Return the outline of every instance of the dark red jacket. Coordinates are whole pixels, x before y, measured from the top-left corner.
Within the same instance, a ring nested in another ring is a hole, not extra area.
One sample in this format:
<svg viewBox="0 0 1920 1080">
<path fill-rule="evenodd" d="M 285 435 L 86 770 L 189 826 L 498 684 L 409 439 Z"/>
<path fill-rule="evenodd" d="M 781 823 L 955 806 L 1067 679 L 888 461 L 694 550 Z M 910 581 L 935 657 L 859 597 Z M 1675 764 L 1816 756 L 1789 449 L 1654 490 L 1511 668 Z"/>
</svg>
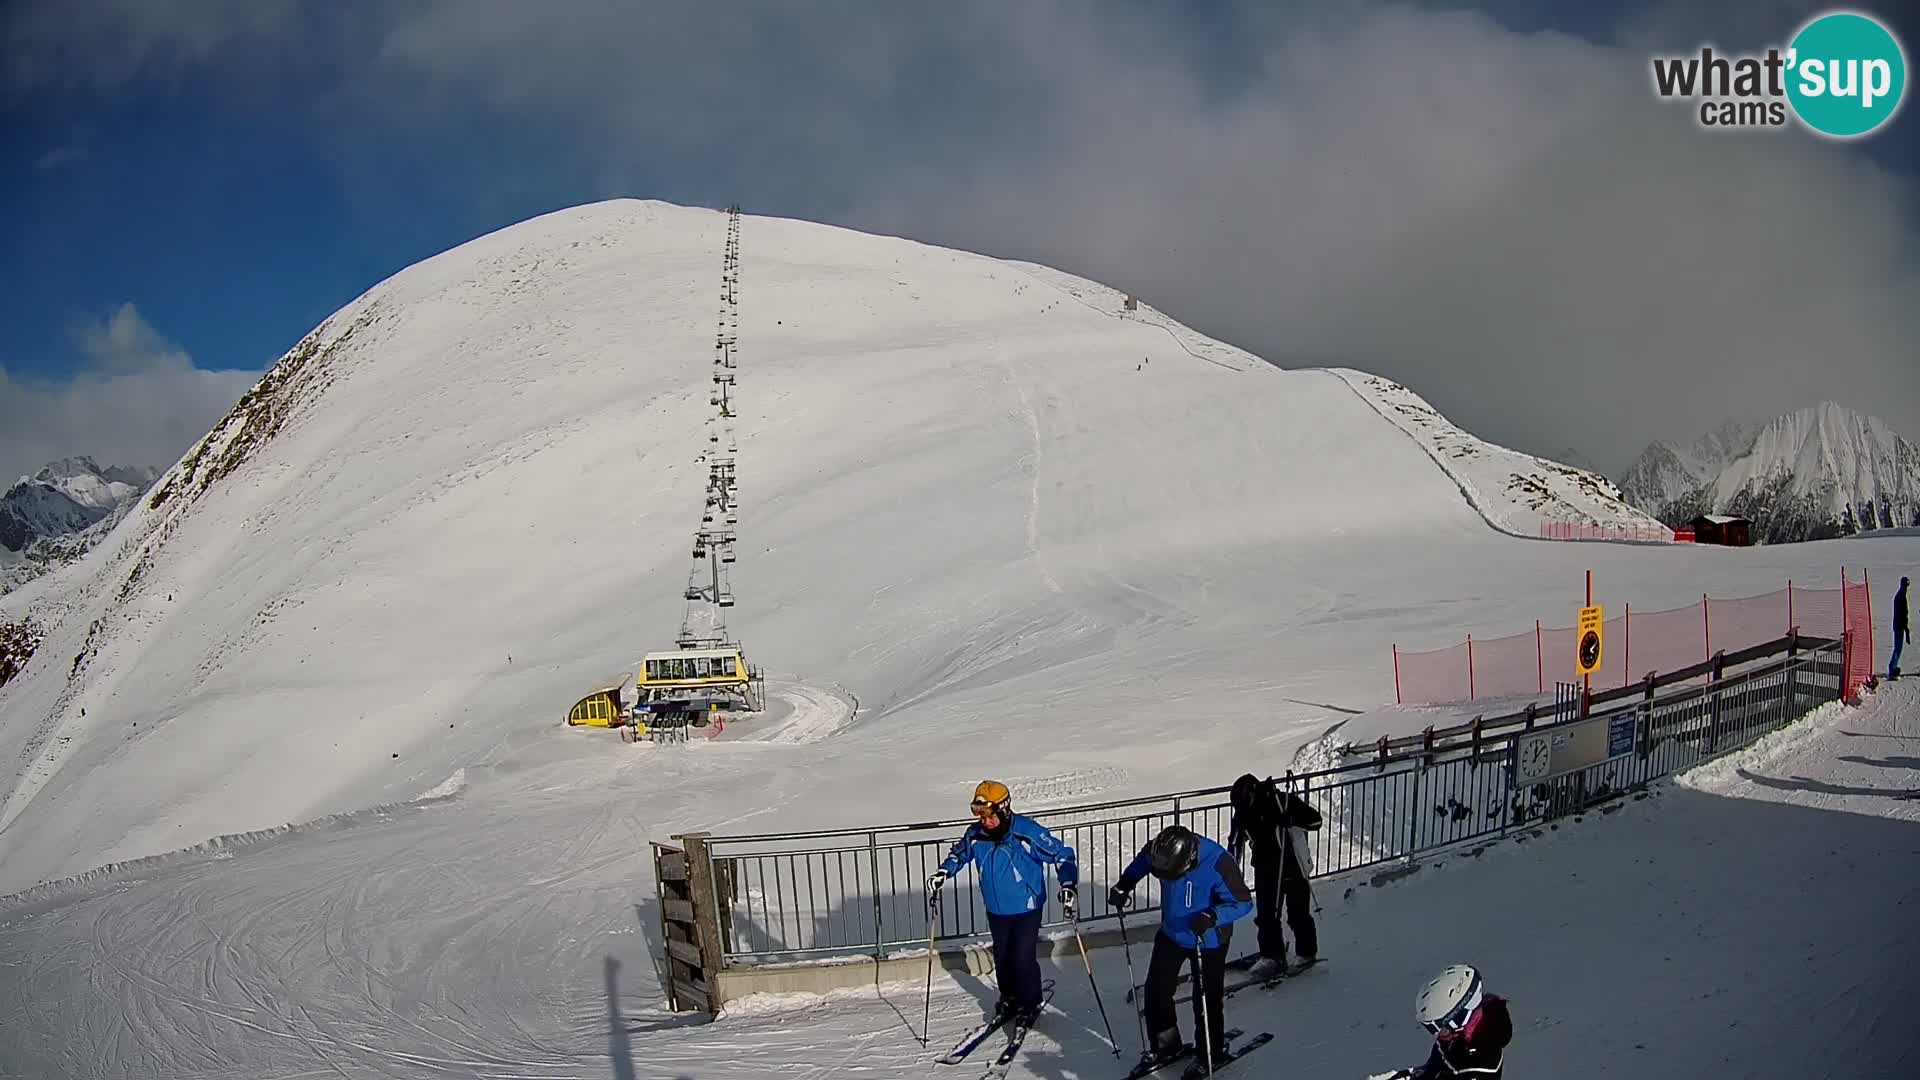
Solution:
<svg viewBox="0 0 1920 1080">
<path fill-rule="evenodd" d="M 1505 999 L 1490 994 L 1485 996 L 1474 1018 L 1462 1032 L 1437 1038 L 1427 1061 L 1411 1073 L 1411 1080 L 1501 1080 L 1504 1050 L 1512 1038 L 1512 1026 Z"/>
</svg>

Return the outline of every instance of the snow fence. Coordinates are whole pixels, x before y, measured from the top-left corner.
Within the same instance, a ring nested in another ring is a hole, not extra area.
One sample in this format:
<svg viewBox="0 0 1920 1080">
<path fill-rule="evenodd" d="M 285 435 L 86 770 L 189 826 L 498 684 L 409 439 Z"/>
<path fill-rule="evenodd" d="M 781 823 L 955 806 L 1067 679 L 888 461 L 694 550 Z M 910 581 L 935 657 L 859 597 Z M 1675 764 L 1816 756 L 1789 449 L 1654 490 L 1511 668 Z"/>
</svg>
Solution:
<svg viewBox="0 0 1920 1080">
<path fill-rule="evenodd" d="M 1351 765 L 1276 778 L 1323 813 L 1323 828 L 1307 835 L 1312 877 L 1318 879 L 1411 862 L 1414 857 L 1572 814 L 1749 743 L 1841 694 L 1845 672 L 1841 642 L 1794 636 L 1750 649 L 1737 673 L 1718 663 L 1703 683 L 1690 671 L 1665 684 L 1650 676 L 1641 692 L 1596 709 L 1597 697 L 1495 729 L 1482 724 L 1440 737 L 1429 731 L 1419 748 Z M 662 846 L 675 876 L 705 883 L 666 906 L 684 922 L 668 928 L 679 1008 L 705 1008 L 760 989 L 753 973 L 783 972 L 782 989 L 812 985 L 792 978 L 796 969 L 860 965 L 845 974 L 869 981 L 879 975 L 868 964 L 894 967 L 925 962 L 928 946 L 945 951 L 977 946 L 989 936 L 986 918 L 970 873 L 948 883 L 939 906 L 929 911 L 924 885 L 969 819 L 878 827 L 749 836 L 686 835 L 683 850 Z M 1075 849 L 1081 877 L 1081 924 L 1090 940 L 1118 917 L 1105 906 L 1105 892 L 1149 838 L 1175 822 L 1224 843 L 1230 826 L 1229 785 L 1148 797 L 1038 811 L 1030 815 Z M 1132 934 L 1146 941 L 1159 904 L 1158 883 L 1149 876 L 1136 891 Z M 1048 898 L 1042 937 L 1057 939 L 1072 932 L 1055 898 Z"/>
<path fill-rule="evenodd" d="M 1872 604 L 1867 581 L 1851 582 L 1842 568 L 1840 589 L 1813 589 L 1788 581 L 1784 589 L 1762 595 L 1718 600 L 1702 592 L 1699 602 L 1658 611 L 1634 610 L 1630 603 L 1604 622 L 1605 674 L 1593 676 L 1595 688 L 1630 686 L 1649 671 L 1668 671 L 1711 660 L 1717 651 L 1738 652 L 1797 630 L 1803 635 L 1839 640 L 1845 630 L 1854 633 L 1865 661 L 1858 664 L 1847 696 L 1864 680 L 1871 666 Z M 1576 631 L 1574 627 L 1544 627 L 1538 620 L 1529 631 L 1493 638 L 1477 638 L 1470 634 L 1459 644 L 1436 650 L 1410 651 L 1391 646 L 1397 703 L 1405 705 L 1440 705 L 1547 695 L 1557 683 L 1575 681 Z"/>
</svg>

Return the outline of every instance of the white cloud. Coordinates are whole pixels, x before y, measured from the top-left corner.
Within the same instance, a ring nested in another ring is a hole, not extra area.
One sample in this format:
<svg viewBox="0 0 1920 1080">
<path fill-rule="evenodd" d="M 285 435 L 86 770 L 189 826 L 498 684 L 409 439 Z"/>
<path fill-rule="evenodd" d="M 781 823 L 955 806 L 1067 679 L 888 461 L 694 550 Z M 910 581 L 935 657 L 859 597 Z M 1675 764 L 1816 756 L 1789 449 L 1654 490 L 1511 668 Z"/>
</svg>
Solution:
<svg viewBox="0 0 1920 1080">
<path fill-rule="evenodd" d="M 19 379 L 0 366 L 0 475 L 4 484 L 53 460 L 74 455 L 90 455 L 103 465 L 172 465 L 260 377 L 261 371 L 208 371 L 194 367 L 188 354 L 155 331 L 131 304 L 124 304 L 108 317 L 80 328 L 75 341 L 87 363 L 67 381 Z"/>
<path fill-rule="evenodd" d="M 342 22 L 319 44 L 264 16 L 250 32 L 292 55 L 339 49 L 326 93 L 333 125 L 312 135 L 343 161 L 379 133 L 485 129 L 501 164 L 462 174 L 461 195 L 484 207 L 530 181 L 574 174 L 580 199 L 623 191 L 823 219 L 1052 264 L 1124 287 L 1197 326 L 1283 363 L 1348 363 L 1409 382 L 1457 421 L 1488 437 L 1546 453 L 1572 445 L 1615 470 L 1652 437 L 1690 436 L 1727 415 L 1763 417 L 1826 398 L 1862 403 L 1911 436 L 1920 436 L 1920 399 L 1911 363 L 1920 318 L 1915 183 L 1878 170 L 1849 148 L 1794 132 L 1702 133 L 1686 106 L 1653 99 L 1648 49 L 1693 49 L 1702 35 L 1742 48 L 1790 33 L 1806 12 L 1800 3 L 1660 2 L 1614 29 L 1606 45 L 1559 34 L 1518 34 L 1475 12 L 1369 2 L 1258 4 L 1197 14 L 1149 5 L 991 3 L 909 8 L 836 3 L 762 7 L 426 0 Z M 187 4 L 176 28 L 152 13 L 130 22 L 161 43 L 128 50 L 186 65 L 234 39 Z"/>
</svg>

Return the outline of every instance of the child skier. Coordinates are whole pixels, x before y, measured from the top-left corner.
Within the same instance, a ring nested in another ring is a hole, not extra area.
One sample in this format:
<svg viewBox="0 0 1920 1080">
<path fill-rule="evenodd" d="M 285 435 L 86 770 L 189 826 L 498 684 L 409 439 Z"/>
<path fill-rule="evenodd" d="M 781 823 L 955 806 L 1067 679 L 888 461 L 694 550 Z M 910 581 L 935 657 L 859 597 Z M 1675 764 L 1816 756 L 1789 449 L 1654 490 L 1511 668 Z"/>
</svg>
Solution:
<svg viewBox="0 0 1920 1080">
<path fill-rule="evenodd" d="M 1418 1067 L 1370 1076 L 1369 1080 L 1502 1080 L 1503 1053 L 1512 1036 L 1512 1026 L 1505 999 L 1484 992 L 1480 972 L 1468 965 L 1450 965 L 1424 987 L 1416 998 L 1416 1018 L 1436 1038 L 1427 1061 Z"/>
<path fill-rule="evenodd" d="M 977 820 L 968 828 L 926 884 L 930 912 L 937 905 L 940 888 L 966 864 L 975 864 L 991 933 L 999 998 L 995 1010 L 995 1019 L 1013 1018 L 1018 1027 L 1029 1027 L 1037 1020 L 1042 1004 L 1043 982 L 1037 954 L 1038 933 L 1046 901 L 1046 864 L 1054 864 L 1060 885 L 1059 898 L 1070 920 L 1075 916 L 1078 870 L 1074 850 L 1032 819 L 1012 812 L 1010 792 L 1002 782 L 987 780 L 977 785 L 970 807 Z"/>
<path fill-rule="evenodd" d="M 1161 882 L 1161 924 L 1155 938 L 1146 985 L 1145 1016 L 1149 1032 L 1148 1057 L 1164 1063 L 1185 1055 L 1190 1048 L 1181 1043 L 1173 1000 L 1180 967 L 1199 956 L 1194 1002 L 1196 1047 L 1205 1047 L 1211 1061 L 1223 1061 L 1227 1055 L 1223 1006 L 1225 959 L 1231 936 L 1231 924 L 1252 912 L 1252 897 L 1236 863 L 1221 845 L 1178 824 L 1166 828 L 1141 850 L 1109 892 L 1109 904 L 1118 910 L 1129 906 L 1136 884 L 1149 872 Z"/>
</svg>

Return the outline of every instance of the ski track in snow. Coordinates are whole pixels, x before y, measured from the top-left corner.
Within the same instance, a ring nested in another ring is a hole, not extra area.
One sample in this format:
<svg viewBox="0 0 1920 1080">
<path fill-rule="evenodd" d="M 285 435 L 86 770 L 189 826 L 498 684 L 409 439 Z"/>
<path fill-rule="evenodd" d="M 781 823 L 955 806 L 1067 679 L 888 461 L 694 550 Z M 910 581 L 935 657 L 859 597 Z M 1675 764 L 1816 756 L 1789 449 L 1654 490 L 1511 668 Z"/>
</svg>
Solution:
<svg viewBox="0 0 1920 1080">
<path fill-rule="evenodd" d="M 640 828 L 618 817 L 622 784 L 595 782 L 540 801 L 472 799 L 362 823 L 330 837 L 291 836 L 220 863 L 181 864 L 0 914 L 0 954 L 10 959 L 0 991 L 0 1058 L 35 1076 L 347 1076 L 527 1078 L 831 1076 L 852 1067 L 874 1078 L 925 1076 L 929 1059 L 979 1015 L 992 990 L 970 977 L 935 985 L 931 1047 L 918 1044 L 922 984 L 911 980 L 821 996 L 766 995 L 738 1003 L 717 1023 L 693 1026 L 663 1013 L 648 951 L 654 934 Z M 1920 982 L 1908 960 L 1920 938 L 1907 909 L 1920 900 L 1920 834 L 1910 804 L 1887 796 L 1920 784 L 1920 763 L 1883 752 L 1920 739 L 1920 682 L 1886 686 L 1860 709 L 1829 706 L 1796 728 L 1623 805 L 1468 853 L 1445 855 L 1393 883 L 1368 887 L 1366 873 L 1315 883 L 1326 966 L 1290 985 L 1229 999 L 1228 1021 L 1249 1031 L 1272 1030 L 1297 1075 L 1354 1077 L 1419 1060 L 1425 1039 L 1405 1013 L 1420 979 L 1447 962 L 1470 958 L 1512 1002 L 1517 1031 L 1508 1069 L 1575 1080 L 1614 1078 L 1623 1060 L 1649 1080 L 1691 1080 L 1702 1075 L 1902 1077 L 1920 1064 L 1920 1048 L 1904 1010 Z M 1103 1076 L 1115 1070 L 1077 956 L 1046 967 L 1058 985 L 1057 1003 L 1009 1074 L 1014 1077 Z M 1138 1051 L 1118 990 L 1126 976 L 1115 948 L 1092 953 L 1125 1054 Z M 1712 793 L 1743 773 L 1839 784 L 1856 767 L 1870 772 L 1845 793 L 1760 785 L 1731 796 Z M 1805 1007 L 1845 1014 L 1844 1025 L 1759 1024 L 1789 982 Z M 1847 801 L 1829 808 L 1801 804 L 1814 795 Z"/>
<path fill-rule="evenodd" d="M 111 1077 L 744 1077 L 925 1075 L 916 985 L 871 988 L 822 1003 L 757 1002 L 708 1027 L 664 1014 L 649 843 L 692 829 L 755 832 L 953 818 L 979 777 L 1004 776 L 1035 803 L 1225 784 L 1242 771 L 1280 772 L 1335 719 L 1317 702 L 1362 709 L 1393 698 L 1389 642 L 1417 650 L 1570 618 L 1584 569 L 1607 604 L 1768 592 L 1793 579 L 1830 587 L 1841 564 L 1887 579 L 1920 560 L 1916 537 L 1721 551 L 1519 542 L 1497 534 L 1415 439 L 1337 377 L 1276 369 L 1065 274 L 795 222 L 747 218 L 742 242 L 741 425 L 753 442 L 731 621 L 755 661 L 794 675 L 771 686 L 777 709 L 686 747 L 623 744 L 609 732 L 562 727 L 566 705 L 678 625 L 690 517 L 699 506 L 701 415 L 723 215 L 624 201 L 565 212 L 484 238 L 385 281 L 336 320 L 378 313 L 326 392 L 188 511 L 137 509 L 90 557 L 0 599 L 44 617 L 50 636 L 22 676 L 0 691 L 0 761 L 60 766 L 13 777 L 1 839 L 0 1075 Z M 1360 1076 L 1423 1055 L 1405 1005 L 1429 970 L 1469 953 L 1517 1003 L 1513 1076 L 1694 1076 L 1915 1075 L 1900 1046 L 1913 949 L 1911 824 L 1881 794 L 1915 733 L 1908 682 L 1887 687 L 1840 732 L 1701 776 L 1608 817 L 1425 870 L 1387 888 L 1319 884 L 1328 965 L 1295 987 L 1228 1007 L 1236 1025 L 1272 1027 L 1302 1075 Z M 1098 1076 L 1114 1070 L 1076 957 L 1058 967 L 1061 1015 L 1036 1032 L 1014 1076 Z M 968 1026 L 986 990 L 969 981 L 935 987 L 934 1041 Z M 1094 954 L 1123 1048 L 1131 1043 L 1117 953 Z M 1780 1014 L 1849 1016 L 1817 1058 Z M 1351 724 L 1424 725 L 1423 714 L 1380 711 Z"/>
</svg>

